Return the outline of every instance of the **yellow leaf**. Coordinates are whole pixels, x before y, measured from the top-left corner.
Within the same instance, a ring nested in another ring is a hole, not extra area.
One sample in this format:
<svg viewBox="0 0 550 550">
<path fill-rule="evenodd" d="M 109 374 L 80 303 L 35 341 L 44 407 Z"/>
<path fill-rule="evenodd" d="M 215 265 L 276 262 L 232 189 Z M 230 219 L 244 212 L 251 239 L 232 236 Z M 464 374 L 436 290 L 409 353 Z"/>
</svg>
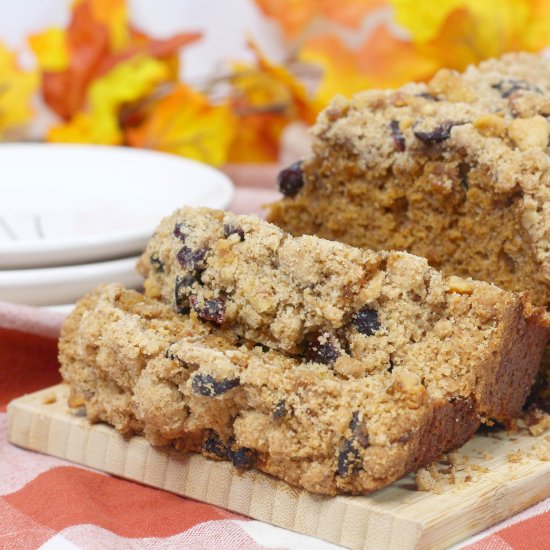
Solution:
<svg viewBox="0 0 550 550">
<path fill-rule="evenodd" d="M 442 24 L 449 14 L 457 8 L 464 4 L 463 0 L 388 0 L 394 9 L 396 22 L 401 25 L 411 33 L 412 40 L 418 43 L 423 43 L 433 38 L 437 35 Z"/>
<path fill-rule="evenodd" d="M 96 20 L 104 25 L 108 30 L 110 41 L 110 45 L 113 51 L 119 51 L 128 45 L 130 40 L 130 32 L 128 22 L 128 12 L 126 0 L 90 0 L 90 5 L 93 16 Z"/>
<path fill-rule="evenodd" d="M 236 129 L 236 121 L 228 104 L 212 105 L 205 96 L 180 83 L 171 93 L 154 104 L 145 115 L 145 119 L 138 127 L 127 129 L 126 138 L 129 145 L 172 153 L 216 165 L 222 164 L 226 161 L 228 148 Z"/>
<path fill-rule="evenodd" d="M 528 30 L 523 37 L 523 46 L 525 50 L 532 51 L 537 51 L 550 45 L 550 2 L 547 0 L 533 0 L 529 3 L 531 8 L 526 25 Z"/>
<path fill-rule="evenodd" d="M 395 10 L 397 22 L 410 32 L 413 41 L 421 52 L 437 61 L 440 66 L 462 69 L 469 63 L 476 63 L 486 58 L 498 56 L 507 51 L 524 50 L 537 50 L 548 44 L 550 37 L 550 9 L 547 2 L 540 0 L 504 0 L 497 2 L 493 0 L 442 0 L 435 2 L 428 0 L 390 0 Z"/>
<path fill-rule="evenodd" d="M 66 39 L 66 31 L 58 28 L 52 28 L 45 31 L 30 36 L 28 40 L 31 48 L 36 56 L 40 68 L 45 71 L 58 71 L 65 70 L 69 65 L 69 56 Z"/>
<path fill-rule="evenodd" d="M 119 126 L 118 113 L 121 106 L 134 102 L 150 94 L 158 84 L 166 79 L 167 69 L 164 63 L 153 58 L 145 56 L 137 56 L 126 61 L 120 63 L 107 73 L 93 82 L 88 91 L 87 100 L 88 110 L 77 114 L 67 123 L 51 128 L 48 134 L 48 141 L 67 142 L 86 142 L 100 144 L 116 144 L 122 142 L 122 133 Z"/>
<path fill-rule="evenodd" d="M 28 121 L 32 115 L 32 110 L 30 106 L 30 102 L 33 94 L 37 88 L 38 84 L 37 74 L 33 72 L 23 72 L 18 66 L 15 55 L 11 52 L 0 42 L 0 137 L 9 129 Z"/>
<path fill-rule="evenodd" d="M 49 129 L 47 136 L 47 140 L 51 142 L 72 143 L 90 143 L 106 145 L 117 145 L 121 143 L 121 134 L 117 124 L 116 118 L 110 114 L 100 113 L 77 113 L 68 123 L 56 126 Z"/>
</svg>

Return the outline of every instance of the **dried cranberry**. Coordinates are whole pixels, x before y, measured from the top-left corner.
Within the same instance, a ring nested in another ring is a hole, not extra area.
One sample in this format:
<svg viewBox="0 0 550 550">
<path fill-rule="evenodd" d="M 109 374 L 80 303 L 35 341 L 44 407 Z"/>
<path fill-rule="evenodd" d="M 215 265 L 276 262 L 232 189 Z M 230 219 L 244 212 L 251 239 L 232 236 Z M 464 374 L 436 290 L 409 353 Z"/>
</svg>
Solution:
<svg viewBox="0 0 550 550">
<path fill-rule="evenodd" d="M 357 440 L 357 441 L 361 447 L 366 448 L 370 446 L 369 437 L 367 432 L 366 425 L 364 419 L 360 419 L 360 415 L 359 411 L 354 411 L 351 422 L 349 426 L 352 431 L 352 437 Z"/>
<path fill-rule="evenodd" d="M 361 469 L 361 459 L 358 446 L 365 448 L 370 447 L 369 437 L 366 430 L 366 426 L 364 420 L 360 419 L 360 415 L 359 411 L 355 411 L 350 422 L 349 427 L 352 432 L 352 436 L 343 440 L 338 457 L 338 475 L 342 476 L 346 476 Z"/>
<path fill-rule="evenodd" d="M 303 172 L 301 168 L 302 164 L 302 160 L 294 163 L 279 173 L 277 180 L 278 188 L 283 195 L 289 197 L 294 197 L 300 191 L 304 184 Z"/>
<path fill-rule="evenodd" d="M 459 177 L 460 179 L 460 184 L 464 191 L 468 191 L 469 187 L 469 180 L 468 176 L 470 169 L 470 165 L 465 162 L 461 162 L 458 166 Z"/>
<path fill-rule="evenodd" d="M 543 94 L 543 92 L 540 88 L 533 84 L 524 80 L 506 79 L 492 85 L 492 88 L 498 90 L 503 98 L 507 98 L 516 92 L 521 90 L 526 91 L 531 91 L 539 94 Z"/>
<path fill-rule="evenodd" d="M 254 467 L 256 463 L 256 451 L 249 448 L 243 447 L 233 450 L 232 447 L 228 447 L 227 454 L 228 458 L 232 462 L 234 467 L 241 469 L 249 469 Z"/>
<path fill-rule="evenodd" d="M 328 332 L 321 332 L 308 339 L 306 350 L 306 358 L 311 361 L 327 365 L 334 363 L 340 355 L 336 341 L 332 334 Z"/>
<path fill-rule="evenodd" d="M 228 459 L 228 451 L 226 446 L 220 439 L 217 433 L 213 430 L 209 430 L 207 437 L 203 444 L 203 448 L 206 452 L 214 455 L 222 459 Z"/>
<path fill-rule="evenodd" d="M 176 278 L 174 292 L 174 302 L 176 311 L 181 314 L 187 314 L 190 310 L 189 306 L 188 295 L 185 289 L 190 287 L 192 283 L 189 279 L 189 275 L 184 276 L 177 276 Z"/>
<path fill-rule="evenodd" d="M 164 273 L 164 263 L 160 260 L 159 255 L 155 253 L 150 256 L 150 263 L 154 270 L 160 273 Z"/>
<path fill-rule="evenodd" d="M 283 399 L 278 402 L 275 407 L 272 414 L 272 418 L 275 420 L 279 420 L 285 416 L 286 416 L 288 412 L 286 406 L 286 401 Z"/>
<path fill-rule="evenodd" d="M 182 241 L 185 242 L 187 236 L 184 231 L 185 227 L 186 228 L 185 224 L 181 223 L 177 223 L 174 228 L 173 233 L 174 236 L 178 238 Z"/>
<path fill-rule="evenodd" d="M 395 150 L 401 152 L 405 151 L 406 147 L 406 143 L 405 138 L 400 129 L 399 122 L 396 120 L 392 120 L 390 123 L 390 127 L 394 143 Z"/>
<path fill-rule="evenodd" d="M 240 241 L 244 241 L 245 237 L 244 231 L 240 226 L 229 223 L 224 225 L 224 236 L 227 238 L 235 234 L 239 236 Z"/>
<path fill-rule="evenodd" d="M 165 356 L 167 359 L 174 360 L 179 360 L 179 359 L 175 353 L 174 354 L 173 347 L 175 343 L 176 345 L 176 342 L 172 342 L 168 347 L 165 352 Z"/>
<path fill-rule="evenodd" d="M 190 270 L 194 269 L 193 250 L 187 246 L 183 246 L 178 252 L 176 256 L 178 261 L 183 268 Z"/>
<path fill-rule="evenodd" d="M 367 336 L 371 336 L 381 328 L 381 325 L 378 319 L 377 311 L 367 306 L 365 306 L 357 312 L 352 318 L 351 323 L 358 331 L 360 333 Z"/>
<path fill-rule="evenodd" d="M 416 97 L 421 97 L 430 101 L 439 101 L 437 97 L 434 96 L 428 92 L 422 92 L 414 95 L 418 96 Z"/>
<path fill-rule="evenodd" d="M 194 392 L 200 395 L 208 397 L 215 397 L 224 393 L 240 385 L 240 378 L 216 380 L 211 374 L 197 373 L 192 380 L 192 388 Z"/>
<path fill-rule="evenodd" d="M 338 457 L 338 475 L 343 477 L 347 476 L 351 473 L 357 472 L 361 467 L 361 463 L 359 451 L 355 448 L 353 440 L 348 439 L 344 439 L 343 443 L 342 443 Z"/>
<path fill-rule="evenodd" d="M 206 248 L 201 248 L 194 251 L 190 248 L 184 245 L 177 254 L 177 259 L 181 266 L 188 270 L 192 270 L 197 269 L 204 267 L 205 263 L 205 258 L 210 249 Z"/>
<path fill-rule="evenodd" d="M 191 305 L 201 319 L 219 324 L 223 322 L 225 310 L 225 302 L 222 297 L 209 300 L 206 300 L 201 304 L 195 296 L 191 294 L 190 299 Z"/>
<path fill-rule="evenodd" d="M 414 135 L 422 142 L 427 145 L 432 145 L 440 143 L 446 140 L 450 137 L 451 130 L 454 126 L 461 125 L 465 124 L 465 122 L 445 121 L 439 126 L 430 131 L 426 132 L 425 131 L 413 130 Z"/>
</svg>

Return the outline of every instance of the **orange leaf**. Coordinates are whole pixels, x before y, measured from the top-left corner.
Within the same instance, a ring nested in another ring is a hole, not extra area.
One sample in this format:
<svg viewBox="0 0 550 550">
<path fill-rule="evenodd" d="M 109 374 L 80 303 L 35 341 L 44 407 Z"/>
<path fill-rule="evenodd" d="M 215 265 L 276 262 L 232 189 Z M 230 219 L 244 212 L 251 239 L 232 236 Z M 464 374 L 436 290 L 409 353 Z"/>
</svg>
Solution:
<svg viewBox="0 0 550 550">
<path fill-rule="evenodd" d="M 337 22 L 351 28 L 359 28 L 366 15 L 379 8 L 384 7 L 388 3 L 384 0 L 347 0 L 344 2 L 340 2 L 332 0 L 324 0 L 321 2 L 324 15 L 329 19 Z"/>
<path fill-rule="evenodd" d="M 322 105 L 326 105 L 337 93 L 348 97 L 360 90 L 372 87 L 373 83 L 366 75 L 359 72 L 359 66 L 356 53 L 351 50 L 338 38 L 332 35 L 325 35 L 313 39 L 306 43 L 300 54 L 300 60 L 320 66 L 324 72 L 316 93 L 317 99 Z"/>
<path fill-rule="evenodd" d="M 424 80 L 430 77 L 438 66 L 437 62 L 424 54 L 417 52 L 412 44 L 397 38 L 389 32 L 385 26 L 380 25 L 356 51 L 350 49 L 338 38 L 332 35 L 326 35 L 315 38 L 306 43 L 300 55 L 302 60 L 319 65 L 323 70 L 323 76 L 317 91 L 317 97 L 321 104 L 326 105 L 334 95 L 341 94 L 348 97 L 364 89 L 395 87 L 412 80 Z"/>
<path fill-rule="evenodd" d="M 280 24 L 286 37 L 291 39 L 296 37 L 311 21 L 318 13 L 318 2 L 314 0 L 256 0 L 256 2 L 265 15 L 274 19 Z"/>
<path fill-rule="evenodd" d="M 352 28 L 358 28 L 367 14 L 386 4 L 385 0 L 347 0 L 343 2 L 332 0 L 256 0 L 256 2 L 265 15 L 275 19 L 281 26 L 286 37 L 292 39 L 301 33 L 316 19 L 322 16 Z"/>
<path fill-rule="evenodd" d="M 69 55 L 69 67 L 65 70 L 57 72 L 45 71 L 43 75 L 43 94 L 45 102 L 63 119 L 68 120 L 82 108 L 84 104 L 88 85 L 92 81 L 103 58 L 109 54 L 109 37 L 106 28 L 94 19 L 88 2 L 82 2 L 74 7 L 70 24 L 67 30 L 67 44 Z"/>
<path fill-rule="evenodd" d="M 380 24 L 357 51 L 358 71 L 372 79 L 374 87 L 381 88 L 396 87 L 411 81 L 427 80 L 438 67 L 437 61 L 419 51 L 409 41 L 401 40 L 391 33 L 386 26 Z"/>
<path fill-rule="evenodd" d="M 250 162 L 256 162 L 261 163 L 274 162 L 278 160 L 281 133 L 288 122 L 288 118 L 272 113 L 258 113 L 239 117 L 238 130 L 229 148 L 227 161 L 239 163 Z"/>
<path fill-rule="evenodd" d="M 143 122 L 136 127 L 126 129 L 126 140 L 129 145 L 173 153 L 216 165 L 219 165 L 226 161 L 228 148 L 236 129 L 235 118 L 227 104 L 212 105 L 205 96 L 180 83 L 167 95 L 149 107 L 144 114 Z"/>
</svg>

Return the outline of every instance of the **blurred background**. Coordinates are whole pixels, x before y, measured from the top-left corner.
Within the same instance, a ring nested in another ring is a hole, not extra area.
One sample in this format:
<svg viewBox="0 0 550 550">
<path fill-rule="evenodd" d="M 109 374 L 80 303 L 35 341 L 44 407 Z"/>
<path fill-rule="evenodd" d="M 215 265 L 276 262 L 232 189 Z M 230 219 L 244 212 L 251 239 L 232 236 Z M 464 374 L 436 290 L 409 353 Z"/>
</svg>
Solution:
<svg viewBox="0 0 550 550">
<path fill-rule="evenodd" d="M 410 80 L 426 80 L 443 66 L 460 70 L 470 63 L 516 50 L 540 51 L 550 44 L 550 2 L 543 0 L 389 0 L 235 0 L 223 2 L 216 0 L 20 0 L 0 6 L 0 137 L 4 142 L 25 140 L 123 145 L 164 151 L 218 165 L 230 163 L 271 163 L 299 157 L 307 147 L 306 129 L 334 94 L 350 95 L 362 89 L 396 87 Z"/>
</svg>

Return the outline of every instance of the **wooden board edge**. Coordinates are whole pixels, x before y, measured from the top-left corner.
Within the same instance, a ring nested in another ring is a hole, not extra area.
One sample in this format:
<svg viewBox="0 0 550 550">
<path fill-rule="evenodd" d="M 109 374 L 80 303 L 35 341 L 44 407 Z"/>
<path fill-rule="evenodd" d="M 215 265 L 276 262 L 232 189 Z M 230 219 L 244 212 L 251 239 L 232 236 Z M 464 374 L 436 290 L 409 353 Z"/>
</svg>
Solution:
<svg viewBox="0 0 550 550">
<path fill-rule="evenodd" d="M 414 504 L 414 515 L 405 499 L 393 497 L 399 494 L 398 483 L 367 497 L 324 497 L 293 488 L 281 481 L 256 471 L 239 473 L 227 462 L 216 462 L 194 454 L 183 457 L 175 451 L 153 448 L 141 437 L 124 438 L 112 428 L 103 424 L 90 425 L 86 418 L 69 413 L 66 405 L 67 387 L 62 384 L 15 399 L 8 406 L 8 437 L 11 442 L 21 447 L 58 457 L 117 476 L 225 508 L 262 521 L 354 549 L 400 548 L 407 550 L 417 548 L 445 548 L 496 523 L 550 495 L 550 462 L 538 466 L 527 482 L 521 475 L 501 486 L 490 476 L 483 482 L 490 495 L 490 507 L 483 508 L 472 497 L 475 491 L 468 491 L 458 499 L 456 509 L 448 505 L 453 496 L 427 493 L 411 493 Z M 43 404 L 52 395 L 56 396 L 55 404 Z M 432 512 L 440 504 L 443 508 L 440 516 Z"/>
</svg>

